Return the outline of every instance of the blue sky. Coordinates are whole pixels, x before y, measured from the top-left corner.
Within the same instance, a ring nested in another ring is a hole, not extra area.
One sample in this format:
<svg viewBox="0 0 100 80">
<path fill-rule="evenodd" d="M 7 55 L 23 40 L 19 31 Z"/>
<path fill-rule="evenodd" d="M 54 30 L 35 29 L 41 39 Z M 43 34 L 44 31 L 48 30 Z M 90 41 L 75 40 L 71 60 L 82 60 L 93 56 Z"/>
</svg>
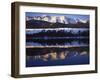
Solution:
<svg viewBox="0 0 100 80">
<path fill-rule="evenodd" d="M 42 13 L 30 12 L 26 12 L 26 18 L 28 16 L 32 17 L 33 16 L 41 16 L 45 15 L 52 16 L 65 16 L 69 18 L 79 19 L 86 20 L 86 21 L 89 20 L 89 15 L 85 15 L 73 14 L 60 14 L 56 13 L 58 14 L 54 13 Z"/>
</svg>

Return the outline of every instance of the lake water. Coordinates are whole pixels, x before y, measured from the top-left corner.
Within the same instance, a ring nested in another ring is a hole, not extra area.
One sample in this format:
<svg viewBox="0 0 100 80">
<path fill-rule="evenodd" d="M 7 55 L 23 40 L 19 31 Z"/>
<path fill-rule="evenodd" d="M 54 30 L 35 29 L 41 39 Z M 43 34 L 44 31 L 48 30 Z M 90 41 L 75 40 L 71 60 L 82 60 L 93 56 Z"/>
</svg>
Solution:
<svg viewBox="0 0 100 80">
<path fill-rule="evenodd" d="M 69 54 L 63 58 L 62 59 L 60 54 L 57 54 L 56 59 L 54 59 L 50 56 L 47 58 L 39 56 L 41 55 L 33 56 L 27 56 L 26 61 L 26 67 L 34 67 L 39 66 L 37 67 L 42 66 L 54 66 L 67 65 L 76 65 L 89 64 L 89 52 L 84 51 L 82 52 L 78 52 L 73 51 L 69 52 Z"/>
<path fill-rule="evenodd" d="M 76 65 L 89 64 L 89 38 L 87 37 L 43 37 L 45 38 L 39 37 L 34 38 L 36 37 L 30 39 L 26 39 L 26 67 L 30 67 L 43 66 L 53 66 L 68 65 Z M 57 47 L 61 46 L 64 48 L 59 48 Z M 38 48 L 40 47 L 42 46 L 42 48 Z"/>
<path fill-rule="evenodd" d="M 80 47 L 74 48 L 74 47 L 72 48 L 27 48 L 26 51 L 27 52 L 26 56 L 27 54 L 26 59 L 26 67 L 30 67 L 43 66 L 53 66 L 68 65 L 76 65 L 89 64 L 89 47 Z"/>
<path fill-rule="evenodd" d="M 87 46 L 89 43 L 89 39 L 86 37 L 69 37 L 65 38 L 35 38 L 26 40 L 26 46 Z"/>
</svg>

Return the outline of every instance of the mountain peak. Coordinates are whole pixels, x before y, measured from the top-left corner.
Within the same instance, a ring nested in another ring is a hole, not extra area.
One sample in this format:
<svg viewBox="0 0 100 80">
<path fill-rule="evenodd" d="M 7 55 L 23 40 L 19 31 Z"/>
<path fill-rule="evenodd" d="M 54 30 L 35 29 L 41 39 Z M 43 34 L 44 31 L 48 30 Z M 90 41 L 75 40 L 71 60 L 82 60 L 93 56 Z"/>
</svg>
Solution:
<svg viewBox="0 0 100 80">
<path fill-rule="evenodd" d="M 49 22 L 54 23 L 58 23 L 71 24 L 75 24 L 79 22 L 84 23 L 88 22 L 86 21 L 81 19 L 77 19 L 71 18 L 64 16 L 52 16 L 45 15 L 41 16 L 35 16 L 31 17 L 29 16 L 26 17 L 26 21 L 32 20 L 32 19 L 36 20 L 40 20 Z"/>
</svg>

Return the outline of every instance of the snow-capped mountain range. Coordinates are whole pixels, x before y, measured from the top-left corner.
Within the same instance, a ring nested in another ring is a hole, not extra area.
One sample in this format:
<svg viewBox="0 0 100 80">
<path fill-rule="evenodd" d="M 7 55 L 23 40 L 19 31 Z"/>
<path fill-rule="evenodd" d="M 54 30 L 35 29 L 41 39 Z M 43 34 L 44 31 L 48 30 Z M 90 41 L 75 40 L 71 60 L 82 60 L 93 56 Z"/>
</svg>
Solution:
<svg viewBox="0 0 100 80">
<path fill-rule="evenodd" d="M 50 16 L 45 15 L 41 16 L 35 16 L 31 17 L 27 16 L 26 19 L 26 21 L 32 20 L 32 19 L 36 20 L 40 20 L 54 23 L 59 22 L 59 23 L 70 24 L 68 23 L 75 24 L 79 22 L 84 23 L 85 23 L 88 21 L 79 19 L 69 18 L 65 16 Z"/>
</svg>

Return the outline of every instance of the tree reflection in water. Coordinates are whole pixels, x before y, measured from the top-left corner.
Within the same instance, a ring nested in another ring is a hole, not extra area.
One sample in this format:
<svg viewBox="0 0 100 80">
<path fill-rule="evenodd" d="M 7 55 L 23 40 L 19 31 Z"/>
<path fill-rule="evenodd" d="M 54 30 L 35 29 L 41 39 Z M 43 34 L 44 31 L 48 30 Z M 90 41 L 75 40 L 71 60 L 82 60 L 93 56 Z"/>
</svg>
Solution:
<svg viewBox="0 0 100 80">
<path fill-rule="evenodd" d="M 60 38 L 58 39 L 39 39 L 27 40 L 26 45 L 27 46 L 68 46 L 77 45 L 75 46 L 80 45 L 88 45 L 89 43 L 89 38 L 77 38 L 79 39 L 75 38 L 71 38 L 67 39 L 66 38 L 64 39 Z"/>
</svg>

